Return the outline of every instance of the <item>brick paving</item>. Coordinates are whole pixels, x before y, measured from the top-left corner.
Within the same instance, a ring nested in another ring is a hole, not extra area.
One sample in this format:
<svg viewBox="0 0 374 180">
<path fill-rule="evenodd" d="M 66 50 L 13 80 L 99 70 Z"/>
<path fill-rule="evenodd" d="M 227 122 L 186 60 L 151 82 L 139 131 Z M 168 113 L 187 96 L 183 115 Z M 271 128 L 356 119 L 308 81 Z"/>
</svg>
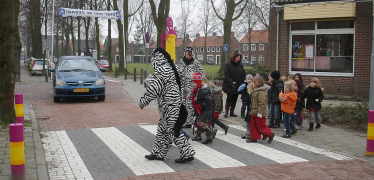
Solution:
<svg viewBox="0 0 374 180">
<path fill-rule="evenodd" d="M 155 102 L 141 111 L 137 105 L 138 98 L 144 91 L 144 87 L 137 82 L 136 83 L 131 80 L 123 80 L 123 76 L 116 79 L 111 77 L 107 77 L 106 98 L 105 102 L 99 102 L 94 98 L 90 99 L 64 100 L 59 103 L 53 103 L 52 86 L 51 82 L 44 82 L 44 77 L 38 76 L 31 77 L 27 74 L 23 73 L 21 77 L 23 82 L 17 83 L 15 92 L 24 94 L 24 100 L 30 103 L 38 121 L 40 132 L 62 131 L 66 131 L 72 141 L 78 150 L 84 147 L 75 145 L 78 143 L 85 144 L 79 138 L 83 132 L 89 133 L 94 128 L 102 128 L 117 127 L 121 132 L 126 133 L 126 128 L 135 129 L 140 124 L 146 123 L 149 125 L 156 125 L 159 116 Z M 242 167 L 220 168 L 206 168 L 190 170 L 187 168 L 179 168 L 178 172 L 132 176 L 127 179 L 371 179 L 374 175 L 373 167 L 373 158 L 356 158 L 352 160 L 347 161 L 325 160 L 282 164 L 252 165 Z M 327 139 L 315 132 L 312 137 L 305 134 L 306 138 L 311 141 L 303 141 L 303 134 L 292 140 L 300 141 L 324 149 L 330 149 L 333 147 L 341 150 L 340 153 L 345 153 L 344 149 L 346 144 L 337 142 L 332 147 L 327 144 L 314 144 L 313 138 Z M 123 179 L 128 176 L 125 171 L 117 169 L 109 169 L 102 167 L 107 172 L 114 172 L 109 176 L 96 179 Z M 0 155 L 0 178 L 9 176 L 9 169 L 4 164 L 9 163 L 7 159 Z M 151 144 L 148 149 L 152 147 L 153 141 L 152 137 L 148 134 L 148 138 L 138 138 L 137 143 Z M 365 139 L 364 137 L 356 136 L 360 139 L 349 138 L 351 144 L 361 144 Z M 1 138 L 0 142 L 5 145 L 0 146 L 0 150 L 6 154 L 6 138 Z M 239 120 L 231 119 L 226 119 L 226 123 L 240 124 Z M 32 164 L 32 158 L 26 162 L 26 166 L 35 167 L 38 163 Z M 334 133 L 341 133 L 343 142 L 348 132 L 337 131 Z M 33 173 L 29 173 L 31 179 L 35 179 L 36 173 L 35 169 Z M 91 155 L 83 157 L 90 159 L 98 154 L 91 153 Z M 354 155 L 354 151 L 348 149 L 348 155 Z M 225 148 L 221 151 L 230 151 L 230 147 Z M 275 130 L 278 134 L 282 133 L 281 129 Z M 361 148 L 361 151 L 365 151 L 361 145 L 355 148 Z M 92 162 L 91 168 L 95 168 L 95 162 Z M 92 139 L 93 143 L 98 142 L 98 139 Z M 104 149 L 103 144 L 97 149 Z M 88 149 L 93 148 L 86 143 Z M 198 163 L 198 161 L 194 161 L 190 164 Z M 218 139 L 215 144 L 220 144 Z M 107 158 L 109 164 L 112 162 Z M 131 139 L 137 139 L 135 136 Z M 26 119 L 27 113 L 24 114 Z M 335 136 L 331 133 L 331 137 Z M 99 173 L 100 169 L 96 169 Z M 74 140 L 74 137 L 79 139 Z M 174 152 L 175 155 L 179 154 Z"/>
</svg>

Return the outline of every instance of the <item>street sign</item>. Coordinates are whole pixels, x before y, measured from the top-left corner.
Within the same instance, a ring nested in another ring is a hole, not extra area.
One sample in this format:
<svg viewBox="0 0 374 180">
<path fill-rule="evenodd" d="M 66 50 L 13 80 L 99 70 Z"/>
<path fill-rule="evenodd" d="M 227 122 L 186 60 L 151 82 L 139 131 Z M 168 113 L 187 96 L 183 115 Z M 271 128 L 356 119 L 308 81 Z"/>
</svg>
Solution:
<svg viewBox="0 0 374 180">
<path fill-rule="evenodd" d="M 145 35 L 145 39 L 147 44 L 148 44 L 150 40 L 150 35 L 148 31 Z"/>
<path fill-rule="evenodd" d="M 148 42 L 145 46 L 145 48 L 149 48 L 149 44 Z"/>
<path fill-rule="evenodd" d="M 223 49 L 223 50 L 226 54 L 228 50 L 228 45 L 226 44 L 224 44 Z"/>
</svg>

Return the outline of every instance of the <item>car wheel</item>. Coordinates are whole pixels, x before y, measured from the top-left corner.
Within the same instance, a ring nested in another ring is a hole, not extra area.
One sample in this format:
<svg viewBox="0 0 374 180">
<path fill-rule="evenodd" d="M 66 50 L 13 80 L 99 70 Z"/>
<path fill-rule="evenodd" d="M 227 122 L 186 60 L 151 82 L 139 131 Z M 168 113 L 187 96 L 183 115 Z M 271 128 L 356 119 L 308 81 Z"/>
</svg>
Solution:
<svg viewBox="0 0 374 180">
<path fill-rule="evenodd" d="M 54 97 L 54 102 L 60 102 L 60 97 Z"/>
<path fill-rule="evenodd" d="M 105 95 L 101 96 L 98 96 L 98 101 L 104 101 L 105 99 Z"/>
</svg>

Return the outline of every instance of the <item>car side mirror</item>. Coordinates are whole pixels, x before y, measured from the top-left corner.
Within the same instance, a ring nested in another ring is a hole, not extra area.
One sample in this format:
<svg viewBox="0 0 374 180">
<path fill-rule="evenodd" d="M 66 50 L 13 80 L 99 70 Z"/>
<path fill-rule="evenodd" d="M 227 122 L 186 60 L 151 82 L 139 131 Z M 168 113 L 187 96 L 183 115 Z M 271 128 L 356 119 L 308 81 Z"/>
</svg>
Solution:
<svg viewBox="0 0 374 180">
<path fill-rule="evenodd" d="M 49 70 L 50 72 L 54 72 L 56 70 L 54 68 L 50 68 Z"/>
</svg>

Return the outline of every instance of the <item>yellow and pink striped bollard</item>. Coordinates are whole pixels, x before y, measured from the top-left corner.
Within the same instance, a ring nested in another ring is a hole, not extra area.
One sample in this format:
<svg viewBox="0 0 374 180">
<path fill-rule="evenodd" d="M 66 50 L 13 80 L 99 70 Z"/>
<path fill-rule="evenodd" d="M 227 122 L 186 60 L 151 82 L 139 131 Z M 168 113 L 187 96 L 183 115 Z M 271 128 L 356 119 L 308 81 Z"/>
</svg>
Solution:
<svg viewBox="0 0 374 180">
<path fill-rule="evenodd" d="M 21 123 L 13 123 L 9 125 L 9 129 L 10 149 L 10 156 L 11 168 L 12 180 L 24 180 L 25 178 L 25 163 L 24 142 L 24 125 Z"/>
<path fill-rule="evenodd" d="M 366 155 L 369 156 L 374 156 L 374 110 L 369 110 L 368 123 L 367 138 L 367 142 Z"/>
<path fill-rule="evenodd" d="M 16 121 L 17 123 L 21 123 L 24 124 L 24 112 L 23 99 L 23 95 L 21 94 L 15 94 L 15 105 L 16 117 Z"/>
</svg>

